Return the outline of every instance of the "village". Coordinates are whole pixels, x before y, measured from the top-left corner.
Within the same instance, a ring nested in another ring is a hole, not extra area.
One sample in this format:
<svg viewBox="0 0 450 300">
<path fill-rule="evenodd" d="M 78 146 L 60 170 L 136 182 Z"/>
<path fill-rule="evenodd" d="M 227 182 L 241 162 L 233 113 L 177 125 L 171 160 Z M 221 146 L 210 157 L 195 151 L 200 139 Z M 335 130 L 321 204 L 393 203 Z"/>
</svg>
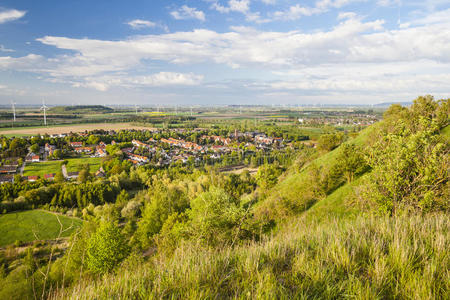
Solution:
<svg viewBox="0 0 450 300">
<path fill-rule="evenodd" d="M 67 163 L 76 158 L 80 164 L 95 160 L 100 167 L 93 174 L 97 177 L 105 177 L 106 173 L 100 165 L 101 159 L 109 155 L 122 153 L 122 158 L 137 166 L 149 164 L 162 167 L 177 163 L 185 164 L 192 163 L 197 165 L 206 161 L 218 161 L 225 155 L 229 155 L 238 151 L 242 154 L 250 155 L 256 151 L 269 152 L 274 149 L 282 149 L 287 146 L 286 141 L 278 137 L 272 137 L 260 132 L 240 132 L 236 130 L 228 136 L 208 135 L 206 130 L 198 128 L 190 131 L 183 129 L 173 129 L 172 131 L 178 134 L 189 137 L 190 133 L 201 134 L 198 138 L 198 143 L 181 138 L 169 137 L 170 133 L 163 134 L 158 130 L 129 130 L 117 132 L 113 130 L 102 132 L 95 131 L 89 132 L 42 135 L 38 137 L 42 140 L 50 140 L 42 146 L 38 146 L 32 142 L 36 137 L 26 137 L 27 142 L 32 145 L 27 147 L 27 154 L 23 157 L 14 157 L 6 159 L 0 167 L 0 183 L 13 182 L 20 179 L 32 182 L 42 179 L 52 181 L 60 170 L 65 180 L 77 179 L 79 172 L 67 169 Z M 53 161 L 58 168 L 48 168 L 54 171 L 41 174 L 28 174 L 27 168 L 32 165 L 42 164 Z M 138 136 L 152 136 L 148 139 L 134 138 L 130 141 L 122 137 L 127 134 Z M 158 135 L 158 139 L 153 137 Z"/>
</svg>

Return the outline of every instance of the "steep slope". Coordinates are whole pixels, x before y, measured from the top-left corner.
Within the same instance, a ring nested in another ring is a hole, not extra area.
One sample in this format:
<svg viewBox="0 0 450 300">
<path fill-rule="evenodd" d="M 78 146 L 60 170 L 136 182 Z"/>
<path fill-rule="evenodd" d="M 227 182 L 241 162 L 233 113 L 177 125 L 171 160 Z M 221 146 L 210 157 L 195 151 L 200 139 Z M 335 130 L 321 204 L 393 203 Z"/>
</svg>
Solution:
<svg viewBox="0 0 450 300">
<path fill-rule="evenodd" d="M 369 142 L 373 133 L 377 131 L 382 125 L 382 121 L 363 130 L 354 138 L 350 139 L 332 151 L 324 154 L 315 159 L 298 171 L 292 169 L 287 171 L 287 175 L 271 190 L 268 197 L 258 206 L 257 211 L 262 214 L 266 211 L 275 211 L 278 215 L 269 217 L 278 219 L 283 218 L 287 215 L 291 215 L 305 211 L 323 201 L 327 203 L 331 201 L 334 202 L 338 199 L 342 202 L 343 199 L 353 188 L 343 186 L 339 187 L 336 191 L 332 191 L 330 195 L 323 195 L 319 196 L 313 193 L 314 185 L 318 179 L 316 178 L 311 178 L 311 173 L 316 172 L 319 177 L 326 171 L 330 169 L 338 163 L 339 156 L 343 145 L 352 144 L 360 148 L 364 148 Z M 356 186 L 359 181 L 352 183 L 352 186 Z"/>
</svg>

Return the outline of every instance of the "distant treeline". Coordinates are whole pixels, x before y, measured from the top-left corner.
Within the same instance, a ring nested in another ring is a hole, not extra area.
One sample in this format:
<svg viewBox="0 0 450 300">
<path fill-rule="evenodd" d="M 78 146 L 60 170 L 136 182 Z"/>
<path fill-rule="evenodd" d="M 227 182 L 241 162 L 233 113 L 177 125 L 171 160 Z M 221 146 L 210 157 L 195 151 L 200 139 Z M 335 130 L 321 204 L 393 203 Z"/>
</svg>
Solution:
<svg viewBox="0 0 450 300">
<path fill-rule="evenodd" d="M 49 112 L 64 113 L 70 113 L 75 114 L 92 112 L 90 113 L 103 113 L 108 112 L 110 113 L 114 111 L 112 108 L 107 107 L 100 105 L 78 105 L 74 106 L 59 106 L 51 108 L 50 108 Z"/>
</svg>

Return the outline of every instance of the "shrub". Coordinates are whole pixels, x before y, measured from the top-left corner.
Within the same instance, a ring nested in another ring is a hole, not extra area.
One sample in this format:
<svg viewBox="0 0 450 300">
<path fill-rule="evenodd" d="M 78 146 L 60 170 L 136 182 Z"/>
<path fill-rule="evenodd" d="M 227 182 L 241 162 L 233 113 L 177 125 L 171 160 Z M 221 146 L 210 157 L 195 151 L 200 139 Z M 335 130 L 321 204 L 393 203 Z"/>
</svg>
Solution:
<svg viewBox="0 0 450 300">
<path fill-rule="evenodd" d="M 88 242 L 87 251 L 87 265 L 90 271 L 94 273 L 106 273 L 112 271 L 121 261 L 127 257 L 129 250 L 125 239 L 122 235 L 117 225 L 113 223 L 102 222 L 96 232 L 92 235 Z"/>
</svg>

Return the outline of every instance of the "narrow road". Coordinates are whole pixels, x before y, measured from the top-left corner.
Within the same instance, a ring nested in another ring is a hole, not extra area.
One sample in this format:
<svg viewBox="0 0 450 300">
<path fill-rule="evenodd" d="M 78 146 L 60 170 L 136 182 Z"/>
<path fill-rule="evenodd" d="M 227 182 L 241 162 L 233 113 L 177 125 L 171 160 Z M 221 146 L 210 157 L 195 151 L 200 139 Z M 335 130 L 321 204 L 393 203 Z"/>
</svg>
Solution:
<svg viewBox="0 0 450 300">
<path fill-rule="evenodd" d="M 23 176 L 24 169 L 26 165 L 26 164 L 25 160 L 20 168 L 20 175 Z"/>
<path fill-rule="evenodd" d="M 66 165 L 63 164 L 61 168 L 62 168 L 62 173 L 65 178 L 68 178 L 68 173 L 67 172 Z"/>
</svg>

